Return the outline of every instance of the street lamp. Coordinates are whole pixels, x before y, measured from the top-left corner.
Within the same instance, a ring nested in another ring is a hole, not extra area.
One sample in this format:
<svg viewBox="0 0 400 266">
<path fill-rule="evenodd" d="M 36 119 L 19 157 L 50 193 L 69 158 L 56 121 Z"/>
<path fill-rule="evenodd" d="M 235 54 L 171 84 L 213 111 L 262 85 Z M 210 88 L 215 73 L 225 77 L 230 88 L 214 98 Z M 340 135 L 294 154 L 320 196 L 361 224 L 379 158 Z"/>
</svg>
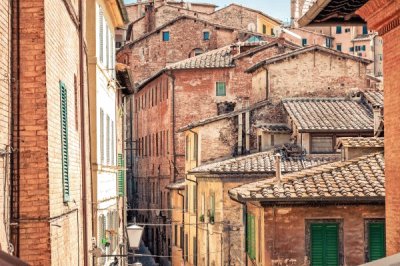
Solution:
<svg viewBox="0 0 400 266">
<path fill-rule="evenodd" d="M 139 226 L 135 224 L 134 224 L 127 227 L 127 232 L 129 244 L 130 248 L 134 250 L 137 249 L 139 249 L 142 236 L 144 228 Z"/>
</svg>

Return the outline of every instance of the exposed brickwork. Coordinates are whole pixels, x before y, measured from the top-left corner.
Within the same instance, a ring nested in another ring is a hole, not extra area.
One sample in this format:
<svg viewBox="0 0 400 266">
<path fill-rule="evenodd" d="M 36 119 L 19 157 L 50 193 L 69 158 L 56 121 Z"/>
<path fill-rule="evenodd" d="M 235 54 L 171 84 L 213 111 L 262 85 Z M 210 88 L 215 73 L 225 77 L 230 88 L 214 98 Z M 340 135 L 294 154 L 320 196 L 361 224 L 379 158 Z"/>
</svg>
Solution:
<svg viewBox="0 0 400 266">
<path fill-rule="evenodd" d="M 76 25 L 71 17 L 77 17 L 77 1 L 73 1 L 69 12 L 65 4 L 52 0 L 20 2 L 20 60 L 24 67 L 20 68 L 20 78 L 17 82 L 20 95 L 18 109 L 14 110 L 16 120 L 15 137 L 19 136 L 19 141 L 16 145 L 20 157 L 15 156 L 16 161 L 15 172 L 19 180 L 19 218 L 18 255 L 32 265 L 41 265 L 60 264 L 77 265 L 83 263 L 83 234 L 81 200 L 81 142 L 78 122 L 80 105 L 79 96 L 79 80 L 86 81 L 85 77 L 79 78 L 79 37 Z M 65 84 L 67 91 L 69 173 L 70 181 L 70 200 L 66 205 L 63 200 L 61 156 L 60 81 Z M 13 51 L 18 51 L 16 40 Z M 84 102 L 87 104 L 87 94 Z M 86 168 L 90 169 L 88 162 Z"/>
<path fill-rule="evenodd" d="M 117 53 L 117 61 L 123 63 L 129 64 L 133 78 L 135 83 L 142 81 L 158 71 L 167 65 L 190 57 L 195 49 L 199 49 L 206 51 L 222 47 L 240 40 L 246 40 L 250 35 L 246 33 L 220 27 L 190 18 L 186 17 L 178 20 L 174 23 L 166 27 L 161 30 L 125 46 Z M 170 41 L 162 41 L 162 32 L 166 31 L 170 32 Z M 210 34 L 210 40 L 203 40 L 203 32 L 207 30 Z"/>
<path fill-rule="evenodd" d="M 400 142 L 398 139 L 398 133 L 400 130 L 400 118 L 397 114 L 400 110 L 400 98 L 398 92 L 400 85 L 398 74 L 398 63 L 400 59 L 400 51 L 399 47 L 400 39 L 400 27 L 399 27 L 383 36 L 384 40 L 384 51 L 386 55 L 384 63 L 385 81 L 385 97 L 384 101 L 385 107 L 384 111 L 385 121 L 385 163 L 386 167 L 385 172 L 387 193 L 386 191 L 387 243 L 387 254 L 392 255 L 400 252 L 400 218 L 398 214 L 400 211 L 400 196 L 398 190 L 400 186 L 400 180 L 399 176 L 400 168 L 399 164 Z"/>
<path fill-rule="evenodd" d="M 296 265 L 308 264 L 309 256 L 306 245 L 306 220 L 332 219 L 342 221 L 343 230 L 342 234 L 343 240 L 343 259 L 346 265 L 359 265 L 365 263 L 365 219 L 369 219 L 384 218 L 385 212 L 383 205 L 361 205 L 351 206 L 340 205 L 336 206 L 329 206 L 313 207 L 311 206 L 269 207 L 264 208 L 264 237 L 265 265 L 279 265 L 272 262 L 277 261 L 294 260 Z"/>
<path fill-rule="evenodd" d="M 11 130 L 10 126 L 11 112 L 11 34 L 11 5 L 10 1 L 2 1 L 0 4 L 0 52 L 0 111 L 0 149 L 2 153 L 11 151 L 10 146 L 10 140 Z M 5 214 L 4 219 L 9 220 L 9 191 L 8 186 L 10 182 L 10 155 L 6 154 L 0 156 L 0 213 Z M 0 250 L 8 253 L 8 238 L 9 229 L 5 222 L 0 223 Z"/>
</svg>

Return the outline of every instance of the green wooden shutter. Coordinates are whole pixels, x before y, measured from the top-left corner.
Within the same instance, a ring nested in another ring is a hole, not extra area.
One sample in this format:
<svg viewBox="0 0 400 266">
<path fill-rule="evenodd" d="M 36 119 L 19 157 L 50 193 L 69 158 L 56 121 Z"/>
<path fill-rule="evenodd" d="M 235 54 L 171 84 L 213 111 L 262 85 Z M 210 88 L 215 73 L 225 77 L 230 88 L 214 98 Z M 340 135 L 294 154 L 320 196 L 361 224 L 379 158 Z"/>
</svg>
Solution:
<svg viewBox="0 0 400 266">
<path fill-rule="evenodd" d="M 62 156 L 62 171 L 63 193 L 63 201 L 65 202 L 69 201 L 70 197 L 70 184 L 69 175 L 68 140 L 68 113 L 67 106 L 68 108 L 67 99 L 67 91 L 64 83 L 60 82 L 60 102 L 61 134 Z"/>
<path fill-rule="evenodd" d="M 125 176 L 124 163 L 123 155 L 122 154 L 118 154 L 118 168 L 119 166 L 118 175 L 118 192 L 119 196 L 124 196 L 125 189 L 124 187 L 125 183 L 124 185 Z"/>
<path fill-rule="evenodd" d="M 338 246 L 338 224 L 311 224 L 311 266 L 332 266 L 339 265 Z"/>
<path fill-rule="evenodd" d="M 255 260 L 256 256 L 256 247 L 255 230 L 255 219 L 254 215 L 251 215 L 251 230 L 250 235 L 251 233 L 251 249 L 250 258 L 253 260 Z"/>
<path fill-rule="evenodd" d="M 225 82 L 217 82 L 216 85 L 216 96 L 226 96 L 226 86 Z"/>
<path fill-rule="evenodd" d="M 375 223 L 370 223 L 368 224 L 369 244 L 369 261 L 377 260 L 386 256 L 385 241 L 385 223 L 383 222 L 373 222 Z"/>
</svg>

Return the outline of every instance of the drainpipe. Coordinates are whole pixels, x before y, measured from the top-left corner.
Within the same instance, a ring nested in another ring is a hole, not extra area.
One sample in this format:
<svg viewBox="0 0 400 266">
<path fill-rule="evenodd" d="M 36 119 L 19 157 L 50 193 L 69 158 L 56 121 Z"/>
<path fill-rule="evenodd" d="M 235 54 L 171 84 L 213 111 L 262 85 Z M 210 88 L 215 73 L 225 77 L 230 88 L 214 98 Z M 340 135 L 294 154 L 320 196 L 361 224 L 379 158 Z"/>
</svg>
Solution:
<svg viewBox="0 0 400 266">
<path fill-rule="evenodd" d="M 171 133 L 172 137 L 173 157 L 173 182 L 176 182 L 176 177 L 177 173 L 176 168 L 176 157 L 177 159 L 176 150 L 176 142 L 175 137 L 176 139 L 175 132 L 176 121 L 175 114 L 175 83 L 176 77 L 171 73 L 173 72 L 166 72 L 166 75 L 172 79 L 172 88 L 171 93 L 172 111 L 171 113 L 172 127 Z"/>
<path fill-rule="evenodd" d="M 81 146 L 81 174 L 82 190 L 82 194 L 83 230 L 83 246 L 84 266 L 88 266 L 88 248 L 87 225 L 87 196 L 86 167 L 86 152 L 85 129 L 85 125 L 84 90 L 85 88 L 83 80 L 84 76 L 84 59 L 83 61 L 84 53 L 84 48 L 83 25 L 83 4 L 82 0 L 79 0 L 79 59 L 80 93 L 80 110 L 81 118 L 80 116 L 81 124 L 80 130 Z"/>
<path fill-rule="evenodd" d="M 184 231 L 185 221 L 185 217 L 184 212 L 185 214 L 184 206 L 185 208 L 184 204 L 185 202 L 184 195 L 180 193 L 179 189 L 178 191 L 178 195 L 182 197 L 182 219 L 183 229 Z M 184 244 L 181 248 L 182 252 L 182 256 L 184 264 L 185 264 L 185 259 L 184 254 L 185 251 Z M 182 243 L 181 237 L 182 237 L 180 234 L 179 239 L 180 237 L 180 242 Z"/>
</svg>

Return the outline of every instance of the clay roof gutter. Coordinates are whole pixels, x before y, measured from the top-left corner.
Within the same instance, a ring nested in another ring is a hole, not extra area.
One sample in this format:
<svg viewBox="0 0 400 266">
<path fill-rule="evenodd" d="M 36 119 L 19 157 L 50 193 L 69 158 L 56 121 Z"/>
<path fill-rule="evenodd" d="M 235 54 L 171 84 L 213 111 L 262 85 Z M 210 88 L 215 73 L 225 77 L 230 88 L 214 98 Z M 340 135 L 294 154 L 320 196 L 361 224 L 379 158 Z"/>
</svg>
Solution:
<svg viewBox="0 0 400 266">
<path fill-rule="evenodd" d="M 344 204 L 385 204 L 385 197 L 378 196 L 364 197 L 334 197 L 302 198 L 273 198 L 269 199 L 265 198 L 246 198 L 237 193 L 233 193 L 229 192 L 230 196 L 234 196 L 236 198 L 241 202 L 260 202 L 262 206 L 284 205 L 293 204 L 299 205 L 322 204 L 324 205 L 329 204 L 339 204 L 337 203 Z"/>
</svg>

